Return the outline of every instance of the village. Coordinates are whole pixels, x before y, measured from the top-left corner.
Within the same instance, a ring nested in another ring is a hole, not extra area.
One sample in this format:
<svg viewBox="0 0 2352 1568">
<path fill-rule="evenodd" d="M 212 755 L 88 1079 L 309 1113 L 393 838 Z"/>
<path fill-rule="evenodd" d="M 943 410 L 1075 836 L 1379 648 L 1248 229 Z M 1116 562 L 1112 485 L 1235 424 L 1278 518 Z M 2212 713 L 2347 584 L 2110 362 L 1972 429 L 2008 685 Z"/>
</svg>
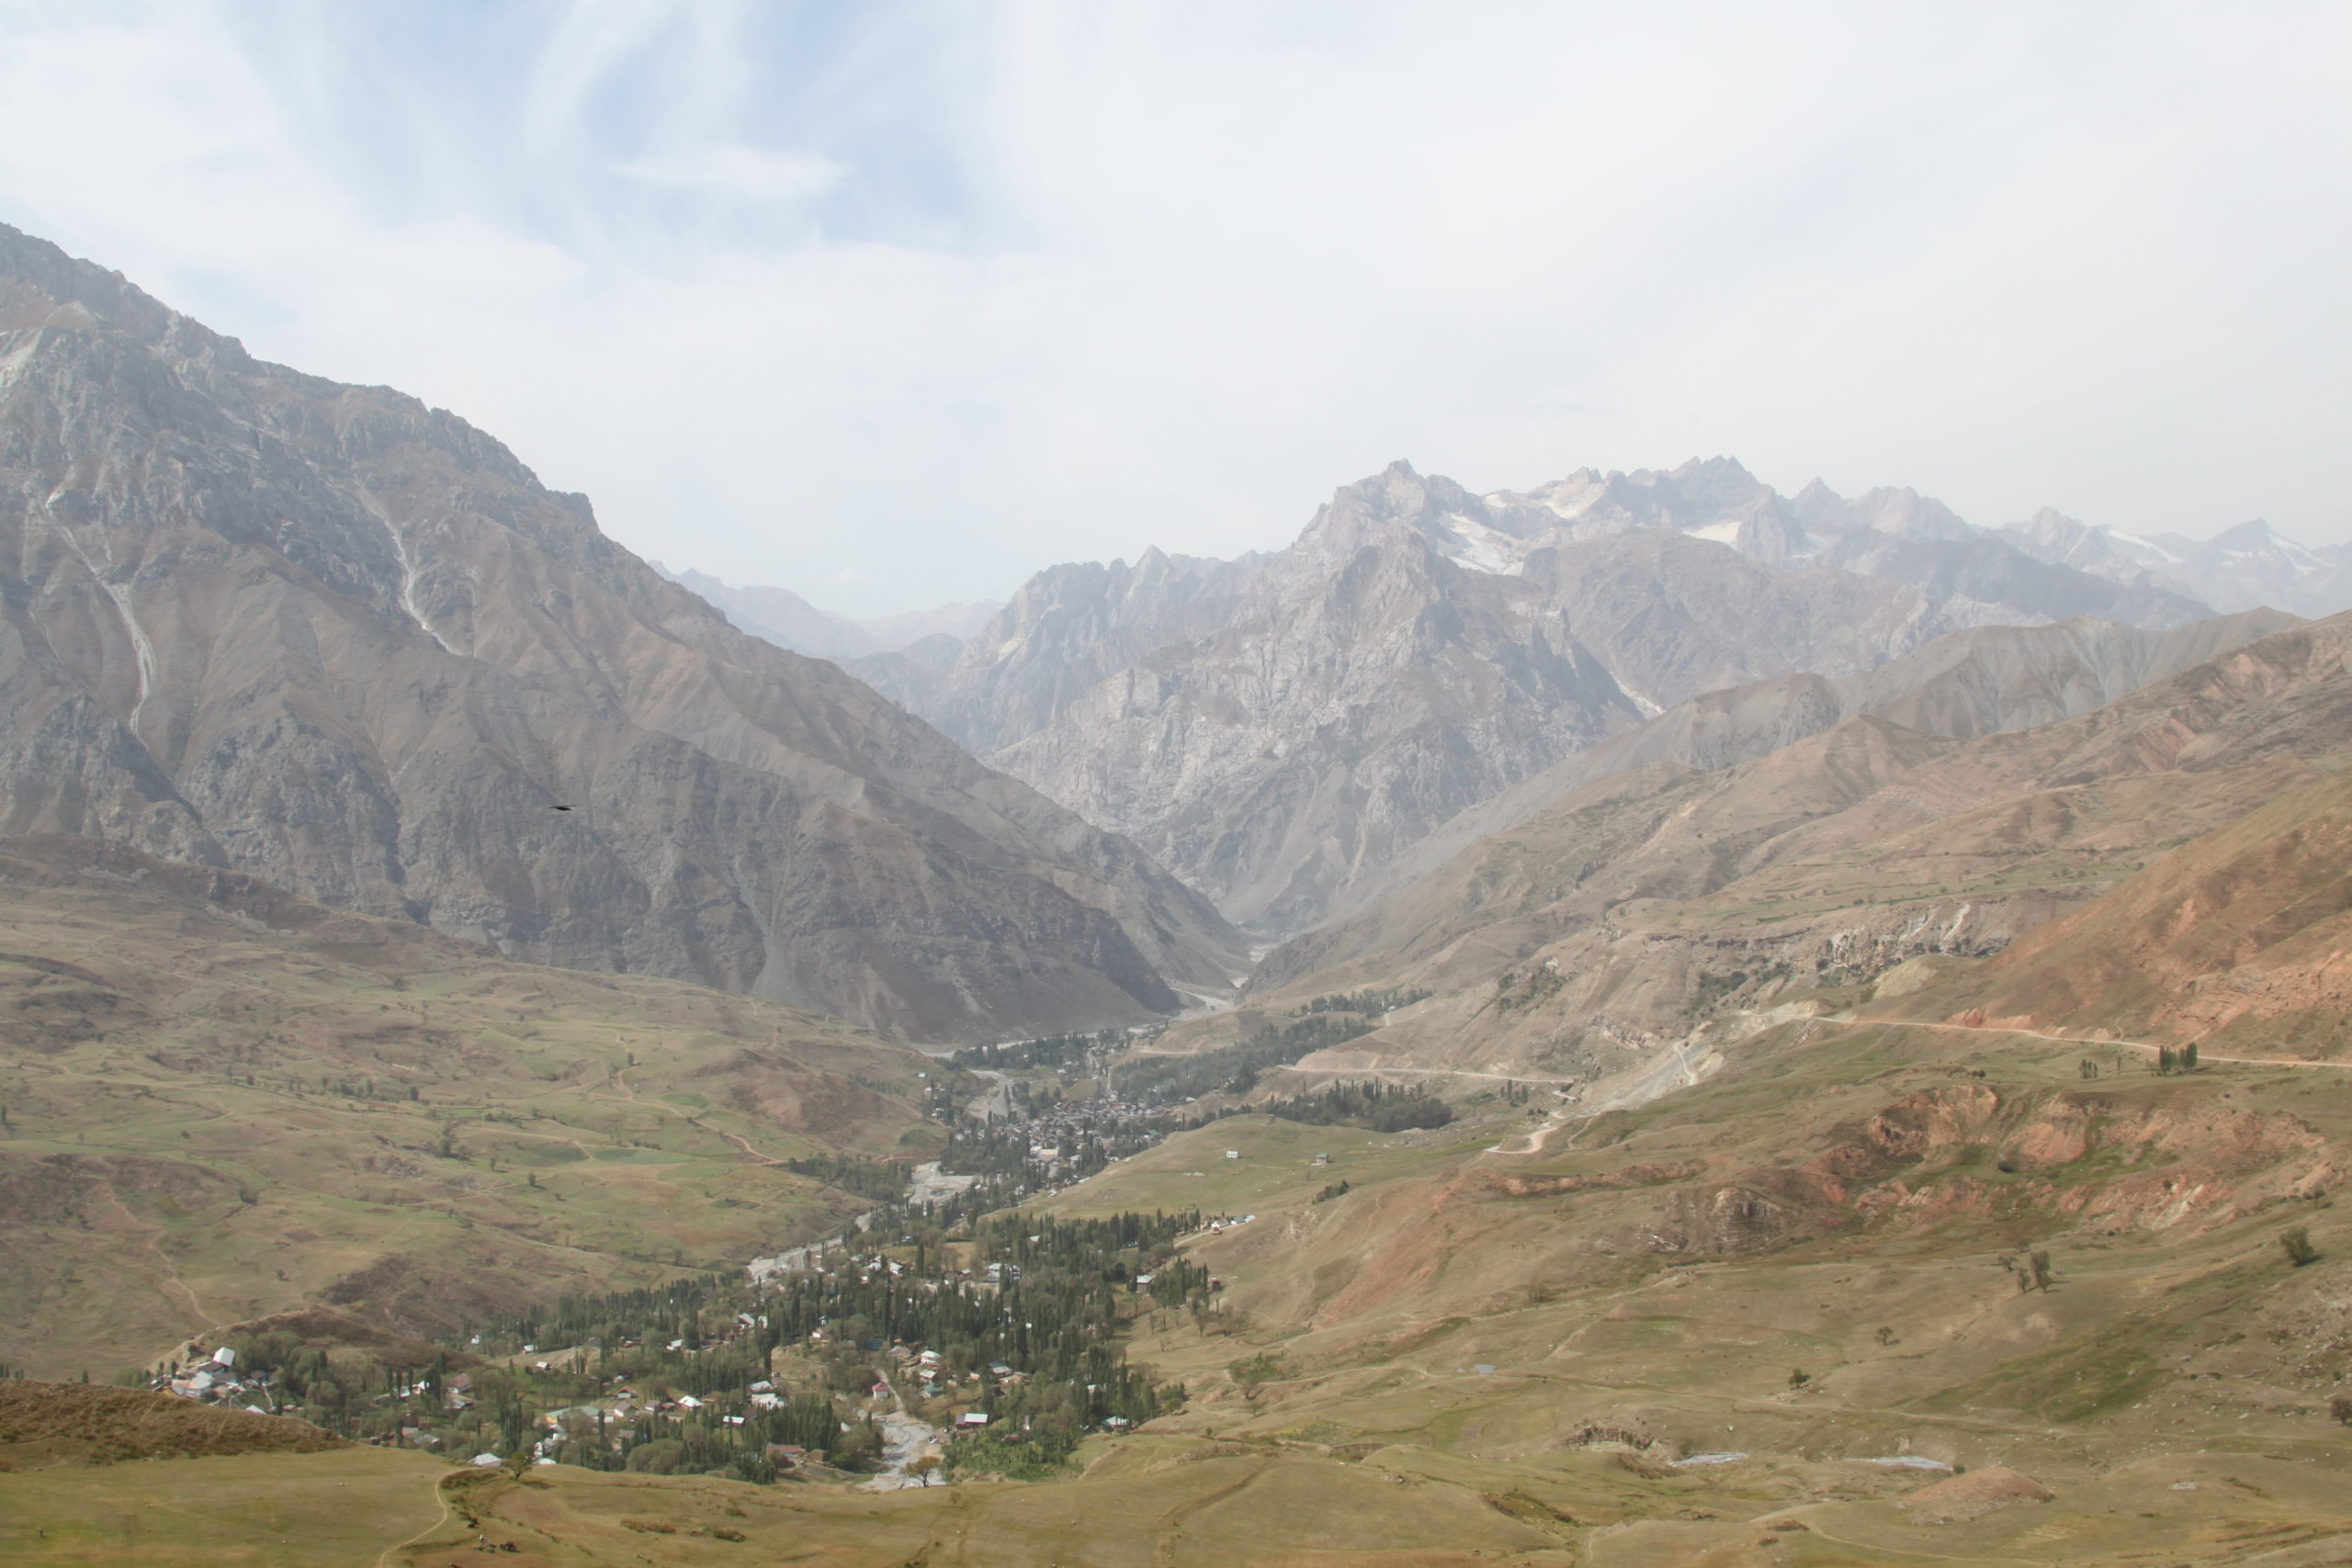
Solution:
<svg viewBox="0 0 2352 1568">
<path fill-rule="evenodd" d="M 1132 1215 L 1070 1223 L 1017 1209 L 1023 1200 L 1060 1190 L 1159 1142 L 1177 1122 L 1166 1109 L 1121 1099 L 1084 1075 L 1111 1040 L 983 1048 L 1006 1067 L 974 1067 L 985 1091 L 961 1104 L 973 1077 L 940 1073 L 940 1109 L 957 1118 L 941 1159 L 899 1168 L 902 1188 L 831 1236 L 750 1261 L 740 1281 L 689 1278 L 662 1288 L 571 1299 L 458 1336 L 421 1365 L 312 1345 L 281 1330 L 187 1349 L 151 1383 L 195 1401 L 299 1416 L 368 1443 L 419 1449 L 484 1467 L 560 1463 L 651 1473 L 709 1472 L 756 1482 L 831 1480 L 882 1488 L 926 1484 L 952 1474 L 1046 1475 L 1087 1435 L 1115 1435 L 1181 1404 L 1182 1389 L 1158 1386 L 1124 1362 L 1120 1329 L 1147 1312 L 1204 1312 L 1223 1283 L 1181 1256 L 1182 1240 L 1250 1223 L 1255 1215 Z"/>
</svg>

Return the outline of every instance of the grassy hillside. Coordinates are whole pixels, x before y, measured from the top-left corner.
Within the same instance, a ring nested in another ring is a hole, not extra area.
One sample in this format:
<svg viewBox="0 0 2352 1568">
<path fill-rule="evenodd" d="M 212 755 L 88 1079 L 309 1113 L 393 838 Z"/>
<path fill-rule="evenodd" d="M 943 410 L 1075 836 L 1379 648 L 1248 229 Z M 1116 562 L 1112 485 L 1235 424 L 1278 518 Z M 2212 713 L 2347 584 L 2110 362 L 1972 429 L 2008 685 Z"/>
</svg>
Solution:
<svg viewBox="0 0 2352 1568">
<path fill-rule="evenodd" d="M 922 1115 L 927 1059 L 813 1014 L 669 983 L 517 965 L 419 929 L 324 911 L 256 882 L 67 840 L 10 840 L 0 857 L 0 1337 L 9 1362 L 38 1374 L 107 1376 L 217 1327 L 315 1303 L 405 1330 L 443 1329 L 557 1292 L 654 1282 L 689 1268 L 736 1268 L 753 1252 L 834 1227 L 865 1201 L 782 1168 L 781 1160 L 815 1154 L 913 1156 L 942 1136 Z"/>
<path fill-rule="evenodd" d="M 1200 1195 L 1254 1219 L 1188 1248 L 1226 1282 L 1221 1309 L 1148 1315 L 1130 1351 L 1193 1391 L 1190 1407 L 1136 1436 L 1090 1443 L 1081 1477 L 1032 1485 L 973 1483 L 888 1494 L 541 1468 L 522 1483 L 378 1454 L 361 1495 L 390 1562 L 438 1563 L 481 1534 L 519 1544 L 519 1562 L 950 1563 L 1420 1565 L 2000 1563 L 2324 1563 L 2352 1546 L 2352 1500 L 2339 1483 L 2352 1438 L 2327 1409 L 2352 1372 L 2341 1304 L 2352 1284 L 2352 1230 L 2326 1193 L 2352 1173 L 2352 1097 L 2317 1068 L 2224 1066 L 2162 1078 L 2110 1045 L 2086 1079 L 2079 1043 L 1826 1018 L 1757 1034 L 1706 1084 L 1528 1140 L 1518 1107 L 1474 1108 L 1456 1127 L 1389 1136 L 1241 1118 L 1188 1133 L 1050 1201 L 1057 1211 L 1108 1210 Z M 200 1462 L 255 1561 L 267 1561 L 256 1510 L 327 1483 L 334 1454 Z M 132 1506 L 124 1478 L 59 1471 L 23 1512 L 0 1476 L 0 1518 L 51 1521 Z M 44 1557 L 2 1536 L 28 1562 L 135 1561 L 93 1533 Z M 188 1466 L 142 1466 L 138 1496 L 164 1498 L 164 1473 Z M 455 1476 L 437 1528 L 424 1504 L 435 1474 Z M 2299 1267 L 2278 1243 L 2300 1227 L 2320 1256 Z"/>
<path fill-rule="evenodd" d="M 1147 1314 L 1130 1353 L 1193 1391 L 1189 1408 L 1133 1437 L 1090 1443 L 1082 1477 L 1033 1485 L 974 1483 L 888 1494 L 542 1468 L 520 1483 L 396 1454 L 266 1456 L 0 1478 L 0 1549 L 27 1562 L 171 1562 L 118 1522 L 203 1511 L 170 1546 L 190 1561 L 335 1561 L 273 1551 L 329 1542 L 348 1560 L 439 1564 L 485 1534 L 524 1562 L 694 1564 L 772 1558 L 856 1563 L 1311 1563 L 1329 1568 L 1904 1562 L 2033 1563 L 2324 1563 L 2352 1542 L 2352 1506 L 2340 1484 L 2348 1436 L 2327 1407 L 2352 1374 L 2341 1303 L 2352 1287 L 2352 1232 L 2329 1195 L 2352 1171 L 2352 1099 L 2332 1067 L 2220 1066 L 2159 1077 L 2128 1047 L 1857 1018 L 1815 1018 L 1754 1034 L 1702 1085 L 1530 1136 L 1523 1109 L 1490 1100 L 1448 1128 L 1389 1135 L 1241 1117 L 1184 1134 L 1048 1201 L 1068 1213 L 1192 1202 L 1255 1217 L 1187 1248 L 1226 1283 L 1217 1308 Z M 2300 1228 L 2319 1257 L 2298 1266 L 2279 1242 Z M 322 1522 L 319 1497 L 349 1505 Z"/>
</svg>

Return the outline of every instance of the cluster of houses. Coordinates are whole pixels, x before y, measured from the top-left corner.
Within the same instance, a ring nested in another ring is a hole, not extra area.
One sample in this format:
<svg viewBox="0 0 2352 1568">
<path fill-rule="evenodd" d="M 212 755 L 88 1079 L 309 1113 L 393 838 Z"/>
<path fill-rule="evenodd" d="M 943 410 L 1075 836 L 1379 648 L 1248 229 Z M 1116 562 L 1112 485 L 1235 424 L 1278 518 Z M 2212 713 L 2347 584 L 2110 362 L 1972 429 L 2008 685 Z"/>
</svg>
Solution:
<svg viewBox="0 0 2352 1568">
<path fill-rule="evenodd" d="M 272 1414 L 267 1405 L 254 1401 L 269 1401 L 270 1378 L 265 1373 L 250 1371 L 242 1373 L 236 1368 L 237 1356 L 233 1348 L 222 1347 L 207 1353 L 199 1348 L 191 1348 L 190 1359 L 170 1373 L 152 1380 L 151 1388 L 198 1402 L 240 1404 L 257 1414 Z"/>
</svg>

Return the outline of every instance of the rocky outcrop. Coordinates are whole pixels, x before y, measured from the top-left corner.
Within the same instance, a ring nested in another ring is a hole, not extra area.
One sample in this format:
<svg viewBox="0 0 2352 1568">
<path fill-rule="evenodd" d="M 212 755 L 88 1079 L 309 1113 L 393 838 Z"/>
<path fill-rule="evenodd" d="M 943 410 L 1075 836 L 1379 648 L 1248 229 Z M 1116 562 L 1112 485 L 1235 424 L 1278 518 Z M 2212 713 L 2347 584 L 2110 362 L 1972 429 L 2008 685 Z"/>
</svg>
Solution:
<svg viewBox="0 0 2352 1568">
<path fill-rule="evenodd" d="M 668 976 L 810 1006 L 919 1039 L 962 1040 L 1140 1020 L 1180 1006 L 1178 988 L 1221 989 L 1241 970 L 1230 928 L 1142 852 L 989 769 L 836 669 L 750 637 L 598 532 L 586 501 L 548 490 L 502 446 L 456 417 L 385 389 L 342 386 L 262 362 L 105 271 L 0 229 L 0 831 L 103 837 L 169 858 L 246 870 L 319 903 L 423 922 L 538 963 Z"/>
<path fill-rule="evenodd" d="M 1231 561 L 1174 556 L 1149 548 L 1131 566 L 1123 561 L 1056 566 L 1031 578 L 1002 610 L 965 643 L 931 638 L 902 652 L 847 661 L 853 672 L 922 716 L 978 754 L 988 755 L 1042 728 L 1091 687 L 1159 650 L 1212 635 L 1231 622 L 1245 589 L 1268 558 L 1253 553 Z"/>
</svg>

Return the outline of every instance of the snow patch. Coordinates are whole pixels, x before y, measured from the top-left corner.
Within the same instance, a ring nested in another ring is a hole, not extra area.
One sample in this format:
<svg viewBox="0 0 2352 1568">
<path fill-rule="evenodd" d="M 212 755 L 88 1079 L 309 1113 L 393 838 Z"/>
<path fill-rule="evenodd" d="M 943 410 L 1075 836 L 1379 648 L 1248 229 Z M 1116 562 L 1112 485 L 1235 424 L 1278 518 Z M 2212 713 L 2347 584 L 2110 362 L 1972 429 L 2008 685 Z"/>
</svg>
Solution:
<svg viewBox="0 0 2352 1568">
<path fill-rule="evenodd" d="M 153 649 L 133 610 L 126 589 L 108 581 L 83 548 L 70 525 L 51 523 L 94 581 L 115 606 L 132 644 L 138 672 L 138 689 L 134 703 L 125 725 L 136 735 L 140 717 L 152 691 L 157 663 Z M 48 497 L 51 503 L 65 492 L 62 486 Z"/>
<path fill-rule="evenodd" d="M 383 527 L 391 544 L 401 576 L 400 597 L 402 610 L 447 652 L 456 651 L 430 623 L 416 598 L 416 570 L 402 537 L 388 514 L 373 497 L 363 490 L 360 494 L 368 510 Z"/>
<path fill-rule="evenodd" d="M 2105 528 L 2095 528 L 2093 532 L 2105 534 L 2109 539 L 2121 543 L 2169 563 L 2181 564 L 2185 558 L 2142 536 Z"/>
<path fill-rule="evenodd" d="M 1447 558 L 1464 569 L 1492 575 L 1522 575 L 1530 546 L 1527 542 L 1503 533 L 1460 513 L 1446 513 L 1444 523 L 1454 547 L 1443 551 Z"/>
</svg>

